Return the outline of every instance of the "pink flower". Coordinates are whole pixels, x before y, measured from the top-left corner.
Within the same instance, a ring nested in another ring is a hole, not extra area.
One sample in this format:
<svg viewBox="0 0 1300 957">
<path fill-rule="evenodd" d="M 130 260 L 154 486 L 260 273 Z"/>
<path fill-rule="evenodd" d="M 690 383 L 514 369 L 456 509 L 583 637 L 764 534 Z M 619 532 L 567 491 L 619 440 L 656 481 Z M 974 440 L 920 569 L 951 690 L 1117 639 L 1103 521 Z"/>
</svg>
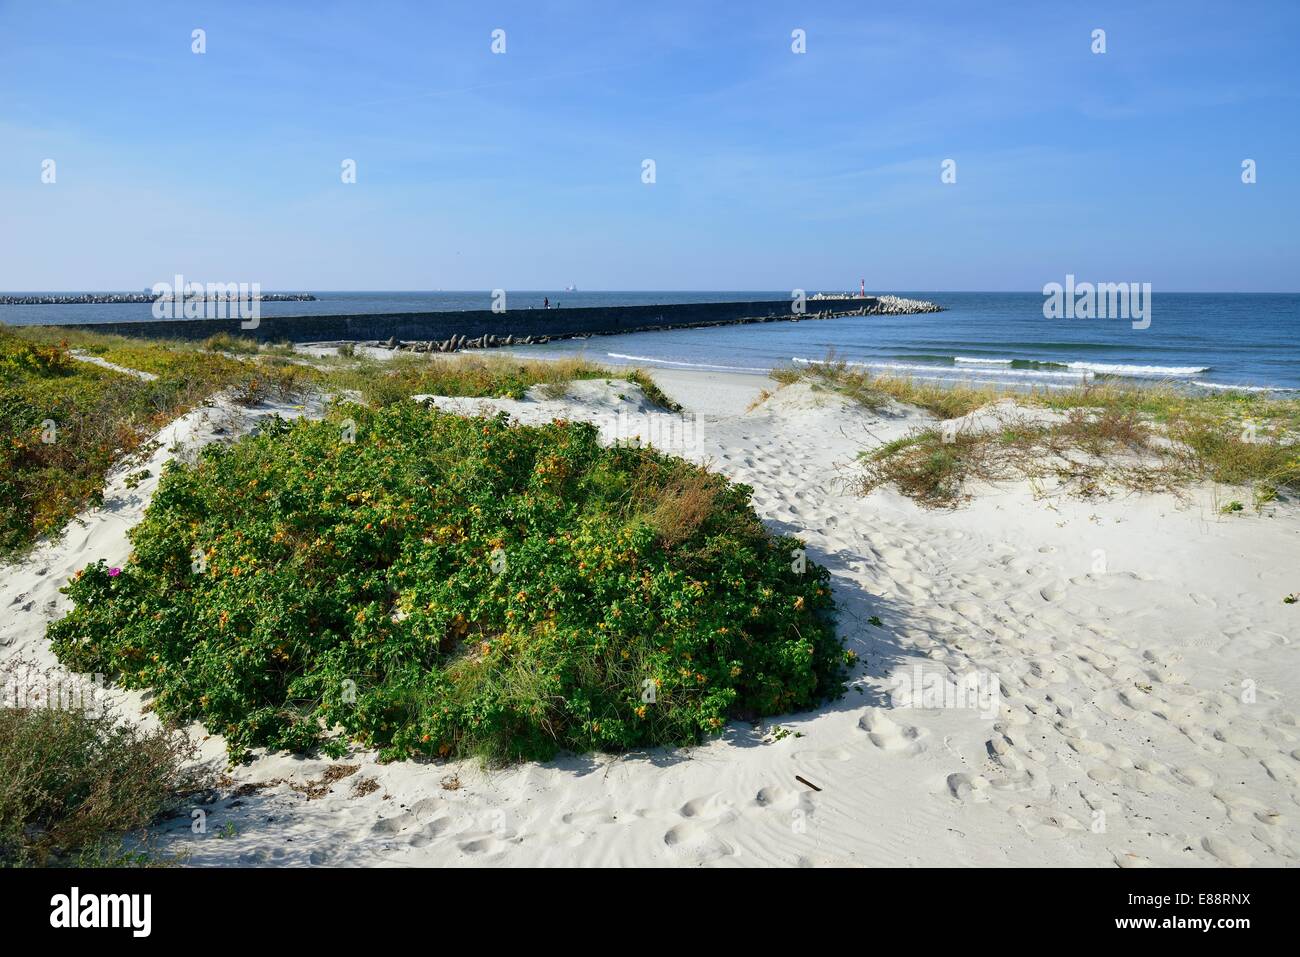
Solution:
<svg viewBox="0 0 1300 957">
<path fill-rule="evenodd" d="M 118 567 L 113 567 L 108 570 L 108 574 L 112 577 L 117 577 L 121 573 L 121 569 Z"/>
</svg>

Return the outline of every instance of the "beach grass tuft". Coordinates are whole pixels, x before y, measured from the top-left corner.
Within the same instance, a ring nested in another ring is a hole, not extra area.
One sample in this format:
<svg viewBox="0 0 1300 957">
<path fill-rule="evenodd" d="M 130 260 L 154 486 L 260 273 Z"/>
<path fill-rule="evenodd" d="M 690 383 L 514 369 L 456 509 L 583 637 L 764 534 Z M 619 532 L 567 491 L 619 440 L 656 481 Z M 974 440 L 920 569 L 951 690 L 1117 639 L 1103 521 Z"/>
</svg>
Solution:
<svg viewBox="0 0 1300 957">
<path fill-rule="evenodd" d="M 832 353 L 825 362 L 772 370 L 772 376 L 782 387 L 803 381 L 816 389 L 834 391 L 867 408 L 876 409 L 893 400 L 928 411 L 941 420 L 958 418 L 1009 399 L 1025 410 L 1042 409 L 1063 414 L 1063 422 L 1047 423 L 1010 413 L 1001 428 L 951 432 L 927 427 L 863 453 L 856 488 L 864 494 L 888 484 L 927 507 L 953 507 L 968 499 L 972 482 L 1054 478 L 1059 488 L 1087 497 L 1115 490 L 1134 492 L 1179 492 L 1198 482 L 1248 488 L 1256 509 L 1300 489 L 1300 399 L 1275 399 L 1247 391 L 1200 394 L 1171 383 L 1140 385 L 1111 382 L 1087 383 L 1072 389 L 1022 391 L 985 386 L 920 384 L 911 379 L 876 375 L 837 360 Z"/>
<path fill-rule="evenodd" d="M 182 797 L 206 784 L 203 773 L 192 764 L 196 749 L 182 733 L 161 729 L 147 730 L 106 710 L 52 706 L 44 701 L 38 707 L 0 707 L 0 866 L 138 866 L 152 862 L 144 853 L 127 850 L 124 839 L 145 831 L 158 816 L 175 807 Z M 6 680 L 25 669 L 12 663 L 5 670 Z"/>
<path fill-rule="evenodd" d="M 925 409 L 943 418 L 950 418 L 968 413 L 1000 398 L 1002 394 L 995 389 L 957 385 L 951 387 L 920 383 L 908 378 L 875 375 L 865 370 L 852 367 L 832 354 L 823 362 L 776 368 L 770 374 L 782 387 L 803 381 L 816 389 L 836 392 L 869 409 L 883 408 L 891 399 Z"/>
</svg>

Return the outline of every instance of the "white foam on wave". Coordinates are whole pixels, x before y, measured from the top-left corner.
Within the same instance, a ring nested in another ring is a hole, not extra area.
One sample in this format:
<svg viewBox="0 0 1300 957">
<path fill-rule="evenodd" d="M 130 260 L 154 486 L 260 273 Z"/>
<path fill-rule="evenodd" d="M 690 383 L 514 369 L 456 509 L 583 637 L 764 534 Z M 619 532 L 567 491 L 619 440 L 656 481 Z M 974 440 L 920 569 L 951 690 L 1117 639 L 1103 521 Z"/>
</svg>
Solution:
<svg viewBox="0 0 1300 957">
<path fill-rule="evenodd" d="M 1215 390 L 1249 392 L 1253 393 L 1286 392 L 1300 391 L 1295 389 L 1282 387 L 1250 386 L 1246 385 L 1228 384 L 1209 382 L 1201 380 L 1193 380 L 1191 384 L 1198 387 Z"/>
<path fill-rule="evenodd" d="M 671 366 L 729 371 L 766 373 L 771 371 L 770 368 L 740 367 L 719 364 L 697 363 L 642 356 L 608 352 L 607 357 L 639 362 L 645 362 Z"/>
<path fill-rule="evenodd" d="M 960 374 L 966 376 L 1015 376 L 1019 378 L 1044 380 L 1057 379 L 1084 381 L 1100 375 L 1141 378 L 1186 378 L 1208 372 L 1211 367 L 1195 366 L 1171 366 L 1097 363 L 1080 361 L 1064 363 L 1065 369 L 1014 369 L 1009 367 L 1014 360 L 955 357 L 954 361 L 962 365 Z M 864 368 L 905 372 L 934 372 L 944 367 L 934 365 L 883 361 L 846 361 L 846 365 Z M 800 364 L 824 364 L 824 360 L 814 360 L 794 356 L 793 361 Z"/>
<path fill-rule="evenodd" d="M 1147 378 L 1188 377 L 1209 371 L 1211 367 L 1181 367 L 1146 365 L 1111 364 L 1084 362 L 1071 362 L 1066 364 L 1069 369 L 1085 371 L 1098 374 Z"/>
<path fill-rule="evenodd" d="M 993 378 L 995 379 L 981 379 L 978 384 L 982 386 L 991 385 L 999 385 L 1022 389 L 1031 386 L 1035 388 L 1066 390 L 1077 388 L 1077 382 L 1058 382 L 1013 380 Z M 934 381 L 956 383 L 963 381 L 959 375 L 910 375 L 909 379 L 920 381 Z"/>
<path fill-rule="evenodd" d="M 946 376 L 929 376 L 930 378 L 956 380 L 963 377 L 980 376 L 1012 376 L 1028 380 L 1066 380 L 1075 384 L 1092 378 L 1093 373 L 1087 370 L 1072 371 L 1031 369 L 1021 370 L 1001 366 L 983 368 L 977 367 L 956 369 Z M 914 373 L 933 373 L 942 370 L 942 366 L 908 363 L 848 361 L 845 365 L 870 369 Z M 814 360 L 794 356 L 791 360 L 797 364 L 817 365 L 826 364 L 825 360 Z"/>
</svg>

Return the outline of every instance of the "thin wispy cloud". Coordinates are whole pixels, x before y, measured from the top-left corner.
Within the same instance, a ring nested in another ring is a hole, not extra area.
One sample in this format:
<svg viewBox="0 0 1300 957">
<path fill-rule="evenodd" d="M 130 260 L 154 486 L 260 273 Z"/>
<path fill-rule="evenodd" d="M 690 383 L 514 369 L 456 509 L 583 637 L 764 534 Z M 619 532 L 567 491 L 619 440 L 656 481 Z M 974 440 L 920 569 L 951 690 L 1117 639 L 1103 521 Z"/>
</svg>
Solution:
<svg viewBox="0 0 1300 957">
<path fill-rule="evenodd" d="M 685 3 L 657 4 L 654 13 L 590 3 L 534 8 L 406 10 L 404 18 L 326 6 L 305 30 L 297 13 L 246 2 L 203 9 L 86 8 L 55 34 L 32 8 L 0 8 L 3 149 L 0 153 L 0 196 L 7 227 L 0 239 L 0 287 L 80 288 L 92 282 L 131 287 L 170 256 L 195 272 L 223 275 L 255 253 L 264 285 L 333 286 L 342 271 L 361 286 L 422 288 L 433 271 L 445 286 L 479 286 L 506 270 L 519 282 L 542 286 L 557 274 L 605 287 L 639 273 L 677 288 L 768 288 L 774 263 L 816 262 L 803 284 L 839 286 L 872 255 L 883 285 L 942 287 L 953 262 L 980 275 L 982 288 L 1006 288 L 1071 249 L 1154 268 L 1170 289 L 1230 286 L 1226 252 L 1280 265 L 1252 272 L 1265 288 L 1294 288 L 1300 189 L 1284 171 L 1300 145 L 1290 116 L 1300 87 L 1285 37 L 1300 28 L 1300 10 L 1262 3 L 1243 12 L 1207 5 L 1101 3 L 1079 11 L 1028 3 L 978 9 L 878 10 L 834 2 L 808 12 L 783 4 L 750 4 L 742 17 Z M 106 225 L 103 202 L 76 207 L 58 198 L 75 188 L 140 198 L 143 223 Z M 238 245 L 210 242 L 185 216 L 229 223 Z M 1250 191 L 1240 186 L 1239 164 L 1255 159 L 1260 178 Z M 59 185 L 41 185 L 40 163 L 58 160 Z M 995 256 L 979 224 L 1004 223 Z M 867 230 L 897 238 L 883 249 L 862 247 Z M 1109 51 L 1091 54 L 1090 32 L 1105 26 Z M 190 33 L 207 29 L 207 53 L 192 54 Z M 505 54 L 493 54 L 491 33 L 499 27 L 509 38 Z M 790 48 L 794 29 L 807 31 L 806 54 Z M 939 181 L 943 161 L 955 162 L 956 183 Z M 341 163 L 355 162 L 356 183 L 341 183 Z M 656 162 L 655 185 L 640 181 L 645 160 Z M 1161 246 L 1185 250 L 1175 263 L 1157 253 Z M 99 242 L 68 242 L 69 230 Z"/>
</svg>

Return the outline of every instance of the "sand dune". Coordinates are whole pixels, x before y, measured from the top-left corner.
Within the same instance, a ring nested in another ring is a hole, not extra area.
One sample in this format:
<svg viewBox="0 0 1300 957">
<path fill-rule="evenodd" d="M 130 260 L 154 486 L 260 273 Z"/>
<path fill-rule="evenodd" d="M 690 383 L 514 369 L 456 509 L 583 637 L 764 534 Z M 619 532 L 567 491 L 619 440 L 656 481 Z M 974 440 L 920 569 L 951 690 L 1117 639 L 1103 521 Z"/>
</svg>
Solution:
<svg viewBox="0 0 1300 957">
<path fill-rule="evenodd" d="M 698 748 L 577 757 L 489 772 L 471 763 L 377 762 L 371 753 L 330 761 L 269 754 L 231 772 L 234 783 L 205 806 L 207 833 L 195 835 L 186 816 L 162 829 L 161 848 L 187 852 L 196 865 L 1021 865 L 1140 866 L 1288 864 L 1296 860 L 1300 735 L 1294 705 L 1300 683 L 1293 640 L 1299 607 L 1280 602 L 1295 589 L 1300 513 L 1281 505 L 1268 517 L 1219 515 L 1207 489 L 1185 502 L 1157 495 L 1090 501 L 1038 496 L 1024 483 L 985 490 L 957 512 L 927 512 L 887 489 L 862 499 L 845 491 L 858 450 L 902 435 L 929 415 L 899 405 L 868 413 L 836 397 L 792 385 L 746 412 L 768 381 L 762 377 L 658 370 L 654 378 L 696 417 L 690 430 L 664 431 L 634 385 L 578 382 L 562 400 L 429 400 L 456 410 L 504 410 L 523 421 L 591 417 L 612 440 L 644 426 L 657 437 L 678 435 L 678 451 L 752 487 L 755 508 L 771 529 L 803 537 L 811 558 L 831 569 L 843 639 L 861 658 L 847 695 L 815 712 L 785 716 L 758 727 L 738 722 Z M 145 482 L 132 491 L 115 475 L 103 506 L 0 577 L 3 654 L 51 663 L 43 628 L 67 606 L 56 589 L 84 563 L 127 558 L 126 530 L 140 517 L 174 442 L 188 447 L 245 429 L 270 407 L 241 414 L 221 403 L 168 426 Z M 220 762 L 224 745 L 214 736 L 203 743 L 206 756 Z M 129 712 L 140 713 L 140 696 L 117 695 Z"/>
</svg>

